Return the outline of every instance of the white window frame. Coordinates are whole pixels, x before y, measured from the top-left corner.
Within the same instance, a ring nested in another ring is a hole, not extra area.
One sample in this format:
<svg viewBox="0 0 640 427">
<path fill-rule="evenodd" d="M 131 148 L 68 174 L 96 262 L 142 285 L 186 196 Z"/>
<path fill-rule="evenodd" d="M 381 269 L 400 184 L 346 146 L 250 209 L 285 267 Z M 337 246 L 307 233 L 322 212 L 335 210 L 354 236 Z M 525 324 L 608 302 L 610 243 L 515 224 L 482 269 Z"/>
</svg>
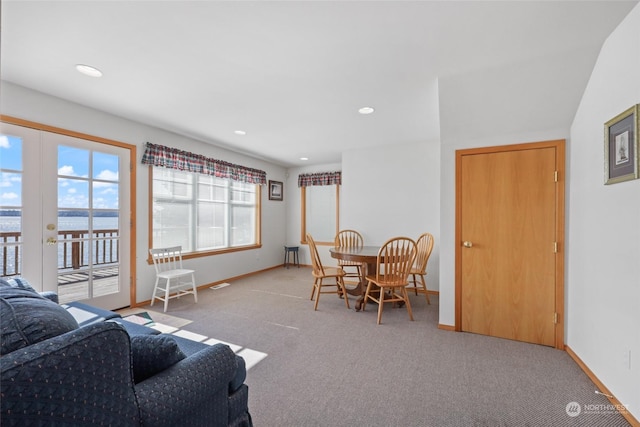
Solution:
<svg viewBox="0 0 640 427">
<path fill-rule="evenodd" d="M 204 256 L 241 250 L 253 249 L 261 246 L 260 218 L 261 214 L 260 202 L 261 198 L 261 186 L 257 184 L 248 184 L 224 178 L 218 178 L 207 175 L 165 168 L 149 166 L 149 248 L 179 245 L 183 246 L 183 253 L 185 258 Z M 198 208 L 206 204 L 223 205 L 223 217 L 222 244 L 215 243 L 211 245 L 201 246 L 198 242 Z M 237 230 L 233 223 L 233 208 L 248 207 L 253 209 L 252 241 L 237 244 L 230 241 Z M 158 230 L 158 203 L 181 205 L 186 208 L 186 224 L 169 224 Z M 158 242 L 159 233 L 165 231 L 169 227 L 176 227 L 176 233 L 186 232 L 188 236 L 173 240 L 167 239 Z M 222 198 L 216 199 L 213 195 L 215 191 L 207 195 L 202 194 L 201 185 L 205 185 L 212 189 L 216 187 L 224 189 Z M 246 200 L 235 200 L 231 197 L 238 192 L 247 192 L 241 188 L 233 187 L 253 187 L 254 191 L 248 191 L 249 196 Z M 185 184 L 184 191 L 179 194 L 175 194 L 176 185 Z M 166 182 L 165 191 L 160 193 L 158 184 L 162 181 Z M 157 176 L 154 172 L 160 173 L 166 176 Z"/>
</svg>

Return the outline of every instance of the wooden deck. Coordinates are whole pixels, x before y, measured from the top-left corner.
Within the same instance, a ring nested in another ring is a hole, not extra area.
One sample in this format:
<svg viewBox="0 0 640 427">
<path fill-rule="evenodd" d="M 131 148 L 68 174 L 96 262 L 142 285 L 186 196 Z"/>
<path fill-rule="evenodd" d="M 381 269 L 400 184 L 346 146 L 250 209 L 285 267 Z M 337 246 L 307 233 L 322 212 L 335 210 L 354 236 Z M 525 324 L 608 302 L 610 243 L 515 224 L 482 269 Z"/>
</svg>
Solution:
<svg viewBox="0 0 640 427">
<path fill-rule="evenodd" d="M 89 298 L 89 276 L 88 272 L 74 272 L 67 274 L 62 273 L 58 277 L 58 291 L 59 303 L 63 304 L 73 301 L 81 300 Z M 110 267 L 93 271 L 93 296 L 96 297 L 118 292 L 119 286 L 118 267 Z"/>
</svg>

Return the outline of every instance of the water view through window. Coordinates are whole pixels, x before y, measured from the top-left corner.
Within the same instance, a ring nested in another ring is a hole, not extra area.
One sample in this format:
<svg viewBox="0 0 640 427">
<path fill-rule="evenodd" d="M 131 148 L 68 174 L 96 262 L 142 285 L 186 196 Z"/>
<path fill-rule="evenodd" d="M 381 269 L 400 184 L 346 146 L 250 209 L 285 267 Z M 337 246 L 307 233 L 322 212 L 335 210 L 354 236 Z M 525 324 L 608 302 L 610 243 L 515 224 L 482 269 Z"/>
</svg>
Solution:
<svg viewBox="0 0 640 427">
<path fill-rule="evenodd" d="M 119 159 L 117 155 L 86 148 L 59 144 L 57 148 L 57 176 L 48 177 L 46 172 L 33 169 L 38 163 L 29 161 L 27 151 L 33 150 L 32 143 L 11 135 L 0 135 L 0 276 L 18 276 L 23 274 L 25 262 L 33 262 L 33 256 L 39 256 L 36 252 L 24 254 L 25 232 L 36 232 L 43 228 L 41 239 L 43 247 L 57 246 L 57 285 L 77 285 L 77 295 L 71 299 L 83 299 L 95 296 L 94 282 L 118 276 L 120 220 L 119 215 Z M 43 219 L 51 211 L 44 201 L 48 196 L 57 207 L 57 220 L 51 218 L 45 221 L 31 215 L 26 219 L 29 207 L 42 203 Z M 34 198 L 44 200 L 33 203 Z M 52 253 L 43 248 L 43 253 Z"/>
</svg>

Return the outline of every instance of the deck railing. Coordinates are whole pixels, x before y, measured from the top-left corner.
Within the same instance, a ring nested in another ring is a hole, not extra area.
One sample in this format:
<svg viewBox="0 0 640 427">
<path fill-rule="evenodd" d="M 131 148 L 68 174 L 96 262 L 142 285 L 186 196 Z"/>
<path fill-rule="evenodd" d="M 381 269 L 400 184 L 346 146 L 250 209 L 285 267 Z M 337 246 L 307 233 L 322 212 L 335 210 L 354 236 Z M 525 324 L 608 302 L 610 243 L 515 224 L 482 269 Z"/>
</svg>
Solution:
<svg viewBox="0 0 640 427">
<path fill-rule="evenodd" d="M 93 244 L 92 251 L 93 265 L 105 265 L 117 263 L 119 258 L 118 229 L 92 230 L 93 241 L 89 240 L 90 234 L 88 230 L 66 230 L 58 232 L 58 270 L 77 270 L 89 265 L 89 243 Z M 2 276 L 13 276 L 21 274 L 20 256 L 22 248 L 21 232 L 0 232 L 1 267 L 0 272 Z"/>
<path fill-rule="evenodd" d="M 1 275 L 6 276 L 19 275 L 19 267 L 18 263 L 21 246 L 18 242 L 20 242 L 21 232 L 4 232 L 0 233 L 0 241 L 2 252 L 2 262 Z M 11 265 L 11 260 L 17 260 Z"/>
</svg>

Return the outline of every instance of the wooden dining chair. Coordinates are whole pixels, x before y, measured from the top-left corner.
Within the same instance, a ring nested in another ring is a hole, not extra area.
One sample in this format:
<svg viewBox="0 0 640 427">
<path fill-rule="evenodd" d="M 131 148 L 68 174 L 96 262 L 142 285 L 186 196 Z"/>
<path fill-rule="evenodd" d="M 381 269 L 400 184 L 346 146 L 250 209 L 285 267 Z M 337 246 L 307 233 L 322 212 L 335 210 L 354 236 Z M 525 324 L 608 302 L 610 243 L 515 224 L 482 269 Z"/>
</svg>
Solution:
<svg viewBox="0 0 640 427">
<path fill-rule="evenodd" d="M 415 295 L 419 293 L 425 293 L 427 304 L 430 304 L 430 300 L 426 284 L 427 266 L 434 244 L 434 237 L 429 233 L 424 233 L 417 239 L 417 254 L 415 262 L 411 269 L 408 288 L 410 290 L 414 289 Z M 418 283 L 417 277 L 420 277 L 420 283 Z"/>
<path fill-rule="evenodd" d="M 317 310 L 317 308 L 321 294 L 329 293 L 338 295 L 343 297 L 347 308 L 350 308 L 347 294 L 343 279 L 345 275 L 345 271 L 339 267 L 323 267 L 315 242 L 310 234 L 307 234 L 306 237 L 309 247 L 312 264 L 314 281 L 310 300 L 315 299 L 314 310 Z M 323 279 L 334 279 L 336 283 L 323 283 Z M 332 288 L 335 287 L 335 290 L 322 290 L 328 287 Z"/>
<path fill-rule="evenodd" d="M 358 232 L 354 230 L 347 230 L 349 229 L 339 231 L 334 240 L 334 246 L 344 248 L 362 248 L 364 244 L 363 236 Z M 338 262 L 339 267 L 346 271 L 345 278 L 357 278 L 358 282 L 364 281 L 363 279 L 364 269 L 363 264 L 359 262 L 343 260 L 339 259 Z M 351 272 L 347 268 L 356 270 Z"/>
<path fill-rule="evenodd" d="M 363 302 L 362 309 L 364 311 L 368 300 L 378 303 L 378 309 L 377 324 L 380 325 L 384 303 L 403 302 L 406 306 L 410 319 L 414 321 L 407 291 L 408 277 L 415 259 L 417 251 L 416 243 L 408 237 L 395 237 L 384 243 L 378 253 L 375 274 L 367 274 L 366 279 L 368 283 Z M 375 286 L 379 287 L 379 293 L 375 292 Z"/>
</svg>

